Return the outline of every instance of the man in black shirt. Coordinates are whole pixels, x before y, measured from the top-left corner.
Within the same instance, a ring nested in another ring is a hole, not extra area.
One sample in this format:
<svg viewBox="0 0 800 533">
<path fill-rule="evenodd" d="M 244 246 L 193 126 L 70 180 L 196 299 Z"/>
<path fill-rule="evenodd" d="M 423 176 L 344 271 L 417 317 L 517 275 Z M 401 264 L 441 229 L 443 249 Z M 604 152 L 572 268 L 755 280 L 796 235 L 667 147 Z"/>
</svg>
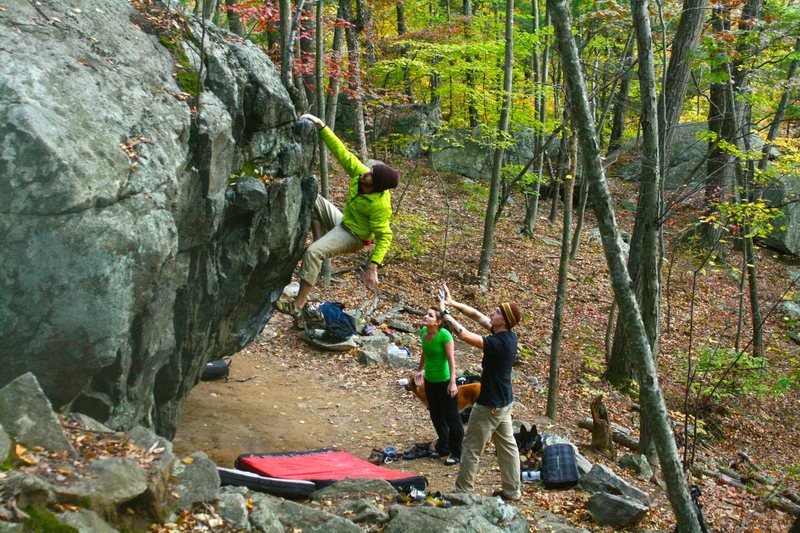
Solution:
<svg viewBox="0 0 800 533">
<path fill-rule="evenodd" d="M 481 386 L 481 392 L 471 412 L 467 429 L 463 440 L 460 471 L 456 480 L 456 492 L 473 492 L 475 475 L 480 456 L 490 437 L 496 447 L 503 489 L 493 494 L 510 501 L 520 500 L 521 495 L 520 464 L 518 451 L 514 437 L 511 416 L 513 397 L 511 382 L 511 370 L 517 355 L 517 336 L 511 329 L 521 320 L 521 312 L 514 303 L 503 303 L 487 316 L 471 307 L 453 300 L 447 287 L 443 285 L 440 295 L 440 307 L 455 336 L 466 343 L 483 350 Z M 467 330 L 445 310 L 445 305 L 455 308 L 489 331 L 490 335 L 482 336 Z"/>
</svg>

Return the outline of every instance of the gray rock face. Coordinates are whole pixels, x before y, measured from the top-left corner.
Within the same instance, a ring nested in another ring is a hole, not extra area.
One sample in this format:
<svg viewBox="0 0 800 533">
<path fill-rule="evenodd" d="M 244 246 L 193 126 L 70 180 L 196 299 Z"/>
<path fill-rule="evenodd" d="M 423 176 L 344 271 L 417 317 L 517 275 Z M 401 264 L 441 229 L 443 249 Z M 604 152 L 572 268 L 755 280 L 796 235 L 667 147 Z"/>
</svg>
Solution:
<svg viewBox="0 0 800 533">
<path fill-rule="evenodd" d="M 390 499 L 397 495 L 397 492 L 389 482 L 381 479 L 353 478 L 355 479 L 346 479 L 339 481 L 312 493 L 310 497 L 311 501 L 321 501 L 326 500 L 335 501 L 344 498 L 355 499 L 370 496 L 377 497 L 381 499 Z"/>
<path fill-rule="evenodd" d="M 290 531 L 296 528 L 306 532 L 328 532 L 359 533 L 363 530 L 352 521 L 321 510 L 302 505 L 298 503 L 290 501 L 282 501 L 280 505 L 279 517 L 280 521 L 286 529 Z"/>
<path fill-rule="evenodd" d="M 12 443 L 10 438 L 7 433 L 3 429 L 2 424 L 0 424 L 0 462 L 5 462 L 9 455 L 11 448 Z"/>
<path fill-rule="evenodd" d="M 697 133 L 708 128 L 706 123 L 682 123 L 677 126 L 674 136 L 674 140 L 670 148 L 670 164 L 664 179 L 664 188 L 669 189 L 676 189 L 705 180 L 705 167 L 701 166 L 692 176 L 693 171 L 706 155 L 708 148 L 708 141 L 695 137 Z M 621 178 L 629 180 L 638 180 L 641 172 L 641 157 L 634 157 L 620 169 Z M 621 150 L 627 151 L 636 149 L 633 143 L 626 143 Z"/>
<path fill-rule="evenodd" d="M 636 500 L 606 493 L 599 493 L 593 495 L 587 503 L 586 506 L 595 521 L 600 524 L 618 527 L 633 527 L 643 519 L 647 512 L 648 508 Z"/>
<path fill-rule="evenodd" d="M 334 514 L 341 517 L 346 518 L 357 524 L 366 523 L 375 526 L 380 526 L 386 523 L 389 519 L 389 515 L 370 500 L 365 499 L 359 500 L 348 500 L 334 510 Z"/>
<path fill-rule="evenodd" d="M 647 460 L 646 456 L 642 454 L 631 454 L 625 453 L 619 459 L 618 464 L 624 468 L 634 471 L 639 479 L 648 480 L 653 477 L 653 473 L 652 468 Z"/>
<path fill-rule="evenodd" d="M 528 521 L 516 508 L 503 502 L 498 498 L 487 498 L 471 495 L 464 496 L 453 493 L 443 495 L 455 505 L 448 509 L 433 507 L 407 507 L 395 505 L 390 508 L 390 520 L 383 531 L 387 533 L 414 531 L 434 531 L 443 533 L 514 532 L 528 532 Z"/>
<path fill-rule="evenodd" d="M 708 142 L 697 136 L 699 132 L 708 129 L 707 123 L 682 123 L 677 126 L 674 140 L 670 148 L 670 161 L 664 181 L 664 187 L 671 190 L 700 185 L 705 180 L 706 168 L 704 161 L 708 148 Z M 768 246 L 793 255 L 800 255 L 800 205 L 796 201 L 800 194 L 800 175 L 785 175 L 780 177 L 762 192 L 769 206 L 779 207 L 784 214 L 773 222 L 774 229 L 765 241 Z M 641 170 L 641 156 L 626 160 L 626 164 L 618 170 L 623 179 L 638 180 Z M 754 134 L 750 138 L 751 150 L 761 150 L 764 144 L 760 137 Z M 635 149 L 634 143 L 627 143 L 621 150 L 630 151 Z M 780 155 L 778 151 L 771 147 L 770 157 L 774 158 Z M 697 194 L 704 193 L 700 187 Z"/>
<path fill-rule="evenodd" d="M 218 512 L 228 526 L 234 531 L 247 531 L 249 524 L 248 511 L 245 498 L 242 494 L 225 490 L 219 494 L 219 500 L 216 505 Z"/>
<path fill-rule="evenodd" d="M 536 513 L 535 514 L 535 530 L 550 533 L 589 533 L 589 531 L 583 528 L 579 528 L 572 526 L 561 516 L 545 511 L 541 511 Z"/>
<path fill-rule="evenodd" d="M 774 229 L 766 240 L 767 245 L 779 250 L 800 257 L 800 205 L 797 201 L 800 197 L 800 175 L 790 175 L 780 177 L 764 191 L 763 195 L 769 205 L 780 206 L 783 215 L 773 222 Z"/>
<path fill-rule="evenodd" d="M 434 141 L 432 146 L 431 161 L 432 166 L 438 171 L 450 172 L 475 179 L 487 179 L 491 178 L 493 150 L 488 140 L 483 137 L 480 130 L 454 129 Z M 513 143 L 504 153 L 504 164 L 526 165 L 534 155 L 534 131 L 529 128 L 516 128 L 511 133 Z M 558 153 L 558 142 L 552 142 L 548 147 L 548 153 L 554 156 Z"/>
<path fill-rule="evenodd" d="M 407 157 L 414 158 L 418 157 L 426 150 L 424 146 L 430 137 L 440 129 L 442 116 L 441 109 L 438 105 L 434 105 L 422 103 L 390 107 L 375 123 L 377 134 L 382 137 L 389 135 L 398 135 L 404 137 L 404 141 L 400 147 L 401 153 Z"/>
<path fill-rule="evenodd" d="M 88 466 L 86 479 L 64 486 L 56 487 L 54 491 L 60 499 L 69 501 L 71 498 L 75 503 L 89 499 L 93 510 L 105 516 L 113 516 L 116 512 L 118 506 L 132 500 L 145 493 L 147 489 L 147 473 L 133 460 L 123 457 L 110 457 L 92 460 Z"/>
<path fill-rule="evenodd" d="M 790 301 L 783 301 L 779 304 L 779 308 L 788 318 L 795 318 L 800 317 L 800 304 Z"/>
<path fill-rule="evenodd" d="M 40 446 L 50 450 L 63 450 L 68 451 L 74 455 L 75 451 L 72 445 L 68 442 L 58 418 L 52 410 L 51 405 L 38 383 L 35 376 L 30 373 L 26 373 L 0 389 L 0 424 L 14 436 L 15 441 L 28 447 Z"/>
<path fill-rule="evenodd" d="M 248 497 L 252 503 L 252 507 L 249 514 L 249 520 L 251 525 L 255 530 L 267 533 L 284 533 L 284 528 L 277 515 L 279 506 L 276 498 L 267 496 L 263 494 L 255 492 L 249 492 Z"/>
<path fill-rule="evenodd" d="M 202 452 L 195 452 L 189 456 L 188 460 L 178 462 L 174 470 L 174 475 L 177 480 L 175 489 L 179 495 L 178 509 L 190 509 L 196 502 L 210 502 L 214 500 L 220 489 L 220 478 L 215 464 Z"/>
<path fill-rule="evenodd" d="M 6 59 L 0 63 L 0 197 L 0 360 L 0 386 L 29 371 L 34 373 L 55 408 L 82 412 L 119 431 L 144 424 L 171 438 L 183 401 L 208 359 L 234 353 L 250 342 L 263 327 L 303 248 L 315 186 L 309 172 L 316 136 L 312 126 L 294 124 L 295 111 L 270 60 L 255 47 L 211 26 L 206 31 L 201 97 L 196 103 L 175 83 L 175 63 L 196 77 L 202 28 L 193 21 L 166 38 L 126 0 L 85 0 L 77 12 L 59 0 L 9 0 L 0 14 L 0 35 Z M 229 178 L 244 171 L 274 178 L 268 185 L 249 178 L 229 186 Z M 173 39 L 172 52 L 161 43 Z"/>
<path fill-rule="evenodd" d="M 107 523 L 98 515 L 94 512 L 89 510 L 79 509 L 81 510 L 64 512 L 56 514 L 60 522 L 76 529 L 81 533 L 113 533 L 117 531 Z"/>
<path fill-rule="evenodd" d="M 580 487 L 588 492 L 595 493 L 606 493 L 618 495 L 633 499 L 646 506 L 649 505 L 649 497 L 645 492 L 631 485 L 617 475 L 606 466 L 599 464 L 594 464 L 590 472 L 581 478 L 580 483 Z"/>
<path fill-rule="evenodd" d="M 23 508 L 30 506 L 37 507 L 44 507 L 51 503 L 54 499 L 54 487 L 46 481 L 32 474 L 18 471 L 12 471 L 6 476 L 4 476 L 0 485 L 0 500 L 7 501 L 15 497 L 17 505 Z"/>
</svg>

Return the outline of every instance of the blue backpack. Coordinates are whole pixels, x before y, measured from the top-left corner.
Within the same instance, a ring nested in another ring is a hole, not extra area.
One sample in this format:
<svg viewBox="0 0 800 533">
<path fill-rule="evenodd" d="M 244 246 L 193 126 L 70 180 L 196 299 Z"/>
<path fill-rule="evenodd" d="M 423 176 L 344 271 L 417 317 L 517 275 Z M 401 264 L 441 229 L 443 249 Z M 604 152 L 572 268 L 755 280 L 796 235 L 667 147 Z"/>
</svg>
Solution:
<svg viewBox="0 0 800 533">
<path fill-rule="evenodd" d="M 339 302 L 325 302 L 320 304 L 318 310 L 323 315 L 325 322 L 325 333 L 323 340 L 334 342 L 341 342 L 346 340 L 353 336 L 356 332 L 355 323 L 355 319 L 351 316 L 343 311 L 344 305 Z"/>
</svg>

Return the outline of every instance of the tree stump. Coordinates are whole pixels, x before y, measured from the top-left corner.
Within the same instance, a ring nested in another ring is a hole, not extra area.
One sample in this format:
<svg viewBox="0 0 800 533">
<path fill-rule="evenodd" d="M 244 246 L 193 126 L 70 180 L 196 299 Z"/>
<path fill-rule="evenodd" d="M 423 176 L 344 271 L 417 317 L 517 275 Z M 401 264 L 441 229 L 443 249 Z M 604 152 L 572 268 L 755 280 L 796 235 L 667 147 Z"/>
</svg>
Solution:
<svg viewBox="0 0 800 533">
<path fill-rule="evenodd" d="M 604 404 L 602 396 L 597 396 L 590 404 L 593 423 L 592 431 L 592 448 L 607 457 L 613 460 L 615 457 L 615 452 L 612 443 L 612 435 L 611 426 L 606 408 Z"/>
</svg>

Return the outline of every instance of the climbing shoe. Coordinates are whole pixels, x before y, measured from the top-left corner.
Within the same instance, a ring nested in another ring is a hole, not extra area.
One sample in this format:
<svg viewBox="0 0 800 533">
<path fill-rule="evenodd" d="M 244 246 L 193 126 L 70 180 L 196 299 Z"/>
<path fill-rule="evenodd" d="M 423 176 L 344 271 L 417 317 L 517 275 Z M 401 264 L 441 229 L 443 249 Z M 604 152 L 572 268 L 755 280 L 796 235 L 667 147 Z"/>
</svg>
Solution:
<svg viewBox="0 0 800 533">
<path fill-rule="evenodd" d="M 495 490 L 492 494 L 493 497 L 499 497 L 503 500 L 507 502 L 513 502 L 521 500 L 521 496 L 511 497 L 508 496 L 501 491 L 503 490 Z"/>
<path fill-rule="evenodd" d="M 449 457 L 445 459 L 444 458 L 443 464 L 446 466 L 451 466 L 458 465 L 460 462 L 460 457 L 452 456 Z"/>
<path fill-rule="evenodd" d="M 424 502 L 426 499 L 426 493 L 412 486 L 401 488 L 396 498 L 398 502 L 407 505 Z"/>
<path fill-rule="evenodd" d="M 295 319 L 298 319 L 300 315 L 300 311 L 296 310 L 293 302 L 284 300 L 278 300 L 274 305 L 274 310 L 279 313 L 288 315 Z"/>
<path fill-rule="evenodd" d="M 448 508 L 452 507 L 451 502 L 447 500 L 442 496 L 440 492 L 436 492 L 436 493 L 432 495 L 428 495 L 425 499 L 423 506 L 431 506 L 443 508 Z"/>
<path fill-rule="evenodd" d="M 402 454 L 403 459 L 410 460 L 428 457 L 432 454 L 433 450 L 430 442 L 424 443 L 417 443 L 413 445 L 411 449 L 408 450 Z"/>
</svg>

